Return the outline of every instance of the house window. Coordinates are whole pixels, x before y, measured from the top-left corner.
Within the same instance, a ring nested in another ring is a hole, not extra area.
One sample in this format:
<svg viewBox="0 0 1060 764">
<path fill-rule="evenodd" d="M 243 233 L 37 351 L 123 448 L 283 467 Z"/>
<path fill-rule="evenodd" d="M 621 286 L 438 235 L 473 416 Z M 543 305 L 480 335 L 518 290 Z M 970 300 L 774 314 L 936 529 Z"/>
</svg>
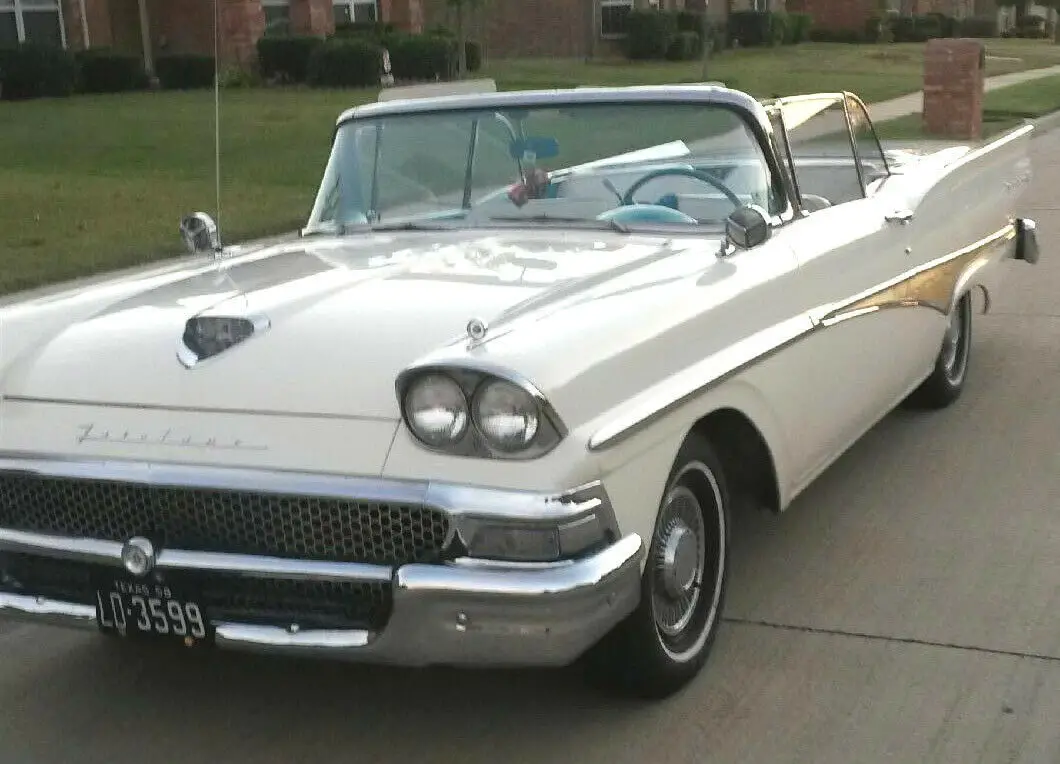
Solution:
<svg viewBox="0 0 1060 764">
<path fill-rule="evenodd" d="M 610 38 L 626 35 L 626 25 L 627 19 L 633 7 L 633 0 L 600 0 L 600 31 L 601 37 Z"/>
<path fill-rule="evenodd" d="M 285 33 L 289 30 L 290 18 L 290 0 L 262 0 L 262 6 L 265 18 L 265 34 Z"/>
<path fill-rule="evenodd" d="M 65 34 L 61 10 L 58 0 L 0 0 L 0 48 L 16 46 L 21 43 L 32 43 L 65 48 Z"/>
<path fill-rule="evenodd" d="M 334 21 L 336 25 L 351 22 L 363 23 L 378 21 L 377 0 L 341 0 L 333 4 Z"/>
</svg>

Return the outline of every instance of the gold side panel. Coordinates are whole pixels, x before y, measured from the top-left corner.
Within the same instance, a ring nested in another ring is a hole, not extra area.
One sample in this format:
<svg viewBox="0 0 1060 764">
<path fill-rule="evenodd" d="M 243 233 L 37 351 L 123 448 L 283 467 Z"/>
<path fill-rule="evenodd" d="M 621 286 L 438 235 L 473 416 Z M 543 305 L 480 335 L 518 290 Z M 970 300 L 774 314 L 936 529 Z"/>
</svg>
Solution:
<svg viewBox="0 0 1060 764">
<path fill-rule="evenodd" d="M 1016 224 L 1010 224 L 996 232 L 966 247 L 949 254 L 899 278 L 866 295 L 857 296 L 851 301 L 829 311 L 818 319 L 820 324 L 829 325 L 877 310 L 898 307 L 928 307 L 946 315 L 951 311 L 954 301 L 972 276 L 994 258 L 1000 248 L 1016 239 Z"/>
</svg>

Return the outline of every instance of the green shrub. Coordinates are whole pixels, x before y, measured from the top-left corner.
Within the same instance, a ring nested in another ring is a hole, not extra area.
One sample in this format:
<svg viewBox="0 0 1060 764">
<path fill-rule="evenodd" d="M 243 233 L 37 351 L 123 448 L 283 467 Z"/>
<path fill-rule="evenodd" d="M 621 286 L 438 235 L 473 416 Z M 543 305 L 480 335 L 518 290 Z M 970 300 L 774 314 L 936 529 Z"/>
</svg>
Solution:
<svg viewBox="0 0 1060 764">
<path fill-rule="evenodd" d="M 1047 28 L 1048 23 L 1045 17 L 1035 14 L 1028 14 L 1017 29 L 1018 37 L 1030 39 L 1042 39 L 1052 36 Z"/>
<path fill-rule="evenodd" d="M 672 39 L 678 32 L 676 14 L 655 10 L 639 10 L 635 9 L 630 11 L 627 20 L 626 55 L 633 60 L 665 59 Z"/>
<path fill-rule="evenodd" d="M 697 59 L 702 53 L 701 35 L 693 31 L 678 31 L 671 39 L 666 55 L 667 59 L 675 61 L 685 61 Z"/>
<path fill-rule="evenodd" d="M 799 44 L 808 40 L 813 20 L 811 15 L 806 13 L 789 13 L 788 20 L 789 40 L 790 44 Z"/>
<path fill-rule="evenodd" d="M 445 36 L 434 34 L 393 36 L 387 41 L 394 78 L 404 80 L 425 80 L 448 79 L 455 69 L 457 48 L 455 41 Z"/>
<path fill-rule="evenodd" d="M 786 14 L 782 13 L 769 13 L 769 45 L 776 46 L 784 44 L 789 38 L 788 26 L 789 26 Z"/>
<path fill-rule="evenodd" d="M 63 97 L 71 95 L 75 90 L 77 79 L 77 65 L 72 55 L 63 50 L 49 46 L 32 44 L 23 44 L 15 48 L 0 50 L 0 96 L 5 100 L 19 100 L 43 97 Z"/>
<path fill-rule="evenodd" d="M 735 11 L 729 15 L 728 24 L 729 41 L 733 44 L 737 44 L 741 47 L 756 47 L 770 44 L 772 37 L 772 14 L 760 11 Z"/>
<path fill-rule="evenodd" d="M 155 72 L 163 89 L 172 90 L 184 90 L 208 88 L 214 86 L 215 74 L 215 63 L 213 57 L 199 54 L 169 54 L 158 57 L 155 63 Z"/>
<path fill-rule="evenodd" d="M 721 51 L 729 46 L 729 41 L 728 28 L 724 22 L 719 22 L 709 21 L 707 28 L 707 35 L 712 44 L 711 51 Z"/>
<path fill-rule="evenodd" d="M 940 14 L 926 14 L 928 15 L 896 16 L 889 18 L 890 27 L 895 42 L 925 42 L 930 39 L 952 36 L 955 28 L 953 20 Z"/>
<path fill-rule="evenodd" d="M 940 13 L 931 13 L 926 16 L 936 19 L 937 24 L 940 37 L 949 38 L 957 37 L 958 25 L 958 20 Z"/>
<path fill-rule="evenodd" d="M 322 38 L 314 36 L 278 36 L 260 38 L 257 44 L 259 70 L 265 79 L 299 83 L 306 82 L 309 62 L 312 53 L 325 42 Z"/>
<path fill-rule="evenodd" d="M 452 46 L 452 52 L 453 60 L 451 66 L 451 71 L 455 72 L 456 62 L 456 53 L 458 49 L 457 36 L 453 31 L 443 25 L 435 25 L 424 32 L 427 36 L 443 38 L 449 40 Z M 473 72 L 481 69 L 482 61 L 482 49 L 480 44 L 468 39 L 465 43 L 465 59 L 468 71 Z M 388 40 L 384 38 L 384 45 L 388 44 Z"/>
<path fill-rule="evenodd" d="M 245 68 L 238 65 L 233 65 L 223 69 L 220 73 L 219 78 L 219 84 L 221 88 L 228 89 L 242 89 L 258 87 L 263 85 L 260 73 L 250 68 Z"/>
<path fill-rule="evenodd" d="M 102 49 L 90 49 L 74 54 L 79 73 L 78 80 L 78 90 L 87 93 L 114 93 L 146 89 L 150 83 L 142 60 L 139 56 Z"/>
<path fill-rule="evenodd" d="M 676 28 L 678 32 L 694 32 L 698 35 L 701 35 L 702 29 L 703 14 L 695 11 L 682 10 L 676 12 Z"/>
<path fill-rule="evenodd" d="M 472 41 L 465 42 L 465 53 L 467 68 L 469 72 L 476 72 L 480 70 L 482 66 L 482 49 L 479 43 Z"/>
<path fill-rule="evenodd" d="M 677 29 L 677 33 L 686 32 L 691 32 L 696 34 L 699 41 L 697 45 L 698 55 L 702 55 L 702 48 L 704 36 L 712 51 L 720 51 L 727 46 L 726 29 L 723 23 L 720 23 L 707 19 L 704 31 L 703 14 L 699 12 L 683 10 L 675 12 Z"/>
<path fill-rule="evenodd" d="M 957 21 L 955 36 L 974 38 L 994 38 L 998 36 L 998 27 L 996 18 L 986 17 L 971 17 L 963 19 Z"/>
<path fill-rule="evenodd" d="M 864 37 L 867 42 L 882 42 L 885 31 L 894 31 L 888 21 L 877 15 L 873 15 L 866 20 L 864 26 Z"/>
<path fill-rule="evenodd" d="M 382 47 L 377 43 L 364 37 L 351 37 L 349 38 L 331 38 L 314 50 L 309 59 L 307 75 L 307 83 L 317 87 L 370 87 L 379 85 L 382 62 Z"/>
</svg>

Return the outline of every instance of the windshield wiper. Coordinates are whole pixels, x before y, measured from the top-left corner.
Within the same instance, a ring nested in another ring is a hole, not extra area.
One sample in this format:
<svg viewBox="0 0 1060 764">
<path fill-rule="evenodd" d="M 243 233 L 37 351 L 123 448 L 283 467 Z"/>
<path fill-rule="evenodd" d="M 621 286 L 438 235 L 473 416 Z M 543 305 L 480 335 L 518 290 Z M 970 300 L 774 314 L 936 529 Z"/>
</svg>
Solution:
<svg viewBox="0 0 1060 764">
<path fill-rule="evenodd" d="M 537 214 L 530 216 L 490 216 L 490 221 L 509 222 L 558 222 L 586 224 L 597 223 L 606 224 L 611 230 L 625 234 L 631 233 L 631 229 L 627 225 L 613 219 L 605 221 L 589 220 L 584 218 L 548 215 L 549 214 Z"/>
</svg>

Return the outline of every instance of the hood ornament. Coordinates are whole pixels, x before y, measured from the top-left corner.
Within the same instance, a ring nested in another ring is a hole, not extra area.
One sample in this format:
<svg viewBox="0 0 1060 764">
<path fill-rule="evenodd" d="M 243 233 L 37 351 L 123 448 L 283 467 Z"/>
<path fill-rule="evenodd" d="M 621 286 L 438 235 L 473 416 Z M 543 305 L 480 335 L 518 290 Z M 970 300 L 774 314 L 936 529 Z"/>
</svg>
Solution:
<svg viewBox="0 0 1060 764">
<path fill-rule="evenodd" d="M 263 314 L 252 314 L 248 315 L 200 315 L 192 317 L 186 322 L 184 332 L 178 344 L 177 358 L 186 368 L 190 369 L 200 362 L 218 355 L 243 342 L 268 330 L 271 326 L 271 320 Z"/>
<path fill-rule="evenodd" d="M 483 319 L 475 317 L 471 319 L 466 326 L 467 335 L 472 344 L 476 344 L 482 342 L 485 338 L 488 332 L 488 323 Z"/>
</svg>

